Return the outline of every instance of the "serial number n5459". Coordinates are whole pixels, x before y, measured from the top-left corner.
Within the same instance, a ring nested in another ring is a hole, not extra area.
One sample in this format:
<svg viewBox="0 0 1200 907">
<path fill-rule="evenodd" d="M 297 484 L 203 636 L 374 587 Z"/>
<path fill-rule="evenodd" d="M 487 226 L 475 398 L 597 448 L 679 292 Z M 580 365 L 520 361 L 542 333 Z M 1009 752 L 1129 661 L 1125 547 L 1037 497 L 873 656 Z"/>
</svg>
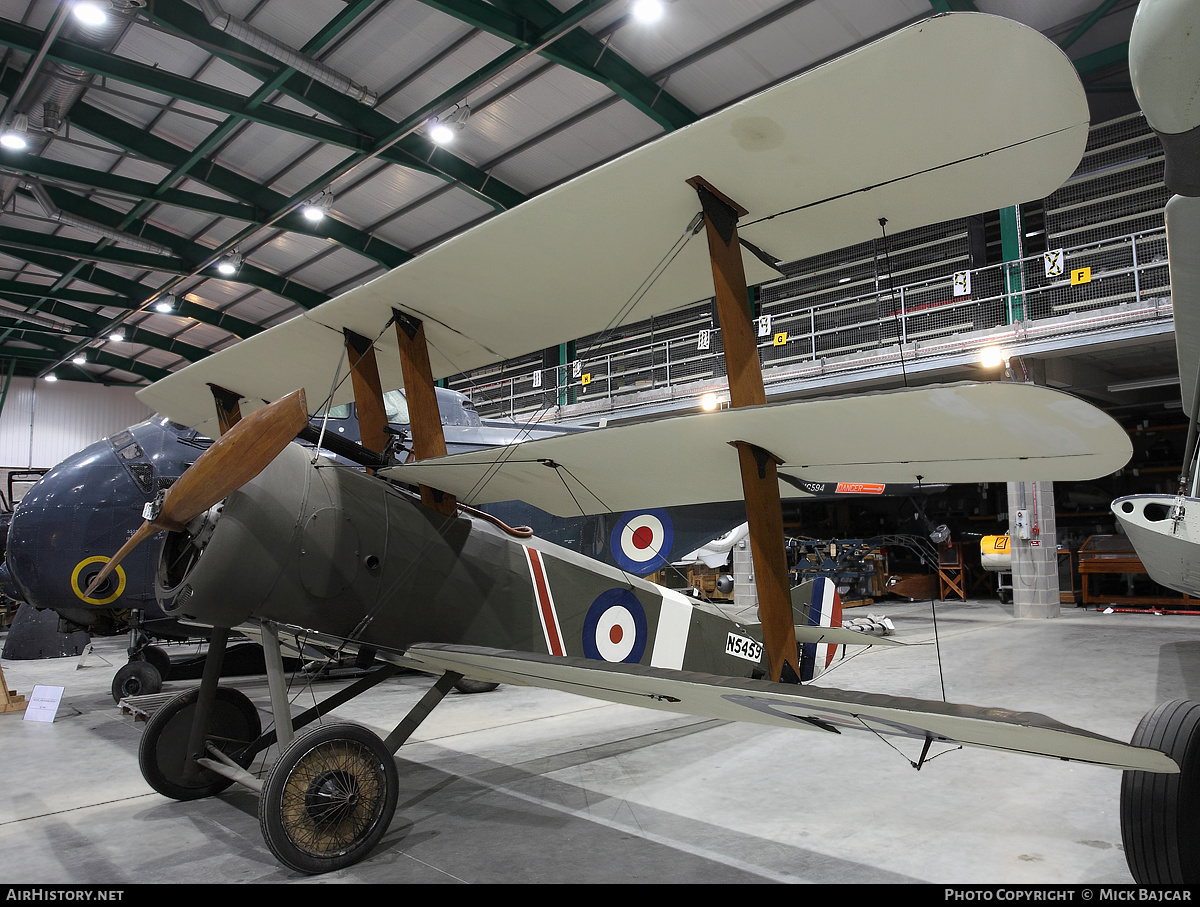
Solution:
<svg viewBox="0 0 1200 907">
<path fill-rule="evenodd" d="M 727 636 L 726 654 L 734 656 L 755 662 L 760 662 L 763 654 L 763 645 L 754 639 L 738 635 L 730 632 Z"/>
</svg>

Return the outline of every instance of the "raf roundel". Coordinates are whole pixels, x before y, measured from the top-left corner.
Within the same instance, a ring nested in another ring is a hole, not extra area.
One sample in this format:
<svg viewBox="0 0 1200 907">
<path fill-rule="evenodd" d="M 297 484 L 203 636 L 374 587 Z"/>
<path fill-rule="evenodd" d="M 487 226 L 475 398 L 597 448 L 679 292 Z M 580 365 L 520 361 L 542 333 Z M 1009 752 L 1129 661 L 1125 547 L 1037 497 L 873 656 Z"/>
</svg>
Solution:
<svg viewBox="0 0 1200 907">
<path fill-rule="evenodd" d="M 646 575 L 667 564 L 673 542 L 673 525 L 667 510 L 655 509 L 629 513 L 622 516 L 615 525 L 611 537 L 610 545 L 614 560 L 620 568 L 636 575 Z"/>
<path fill-rule="evenodd" d="M 630 590 L 615 588 L 606 591 L 597 597 L 589 609 L 584 622 L 582 644 L 587 658 L 615 663 L 639 663 L 644 653 L 647 640 L 647 621 L 642 605 Z"/>
</svg>

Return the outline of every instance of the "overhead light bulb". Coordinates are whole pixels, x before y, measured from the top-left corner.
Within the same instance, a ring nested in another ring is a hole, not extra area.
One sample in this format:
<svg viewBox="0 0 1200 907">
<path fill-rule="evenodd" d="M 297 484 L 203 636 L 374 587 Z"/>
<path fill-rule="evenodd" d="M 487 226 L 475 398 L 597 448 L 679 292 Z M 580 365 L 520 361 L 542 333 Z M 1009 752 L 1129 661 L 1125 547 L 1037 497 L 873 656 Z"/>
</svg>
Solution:
<svg viewBox="0 0 1200 907">
<path fill-rule="evenodd" d="M 104 24 L 107 20 L 106 10 L 111 7 L 111 3 L 101 3 L 94 0 L 81 0 L 74 4 L 73 10 L 75 15 L 83 24 L 94 27 Z"/>
<path fill-rule="evenodd" d="M 45 381 L 52 382 L 57 381 L 57 377 L 54 373 L 50 373 L 45 376 Z"/>
<path fill-rule="evenodd" d="M 986 368 L 994 368 L 1000 366 L 1004 360 L 1003 350 L 997 346 L 990 346 L 981 349 L 980 359 L 981 365 Z"/>
<path fill-rule="evenodd" d="M 302 214 L 308 220 L 315 223 L 321 221 L 332 207 L 333 195 L 331 191 L 326 189 L 308 201 L 302 208 Z"/>
<path fill-rule="evenodd" d="M 632 13 L 637 20 L 647 23 L 652 23 L 659 20 L 662 16 L 664 11 L 662 3 L 658 0 L 636 0 L 632 7 Z"/>
<path fill-rule="evenodd" d="M 447 124 L 435 121 L 431 126 L 428 133 L 431 140 L 440 145 L 445 145 L 453 142 L 456 133 Z"/>
<path fill-rule="evenodd" d="M 78 365 L 82 365 L 86 364 L 87 360 L 85 355 L 81 354 L 75 356 L 72 360 L 73 364 Z"/>
<path fill-rule="evenodd" d="M 122 331 L 116 331 L 109 335 L 109 340 L 113 342 L 123 342 L 125 338 Z"/>
<path fill-rule="evenodd" d="M 173 297 L 166 297 L 155 304 L 155 310 L 160 313 L 170 313 L 174 311 Z"/>
<path fill-rule="evenodd" d="M 11 150 L 24 150 L 28 145 L 28 117 L 24 114 L 16 114 L 8 128 L 0 136 L 0 145 Z"/>
<path fill-rule="evenodd" d="M 221 259 L 217 264 L 217 269 L 222 275 L 229 276 L 235 275 L 238 271 L 242 263 L 242 257 L 238 252 L 233 251 Z"/>
<path fill-rule="evenodd" d="M 705 411 L 713 411 L 717 409 L 719 403 L 716 393 L 705 393 L 701 398 L 701 408 Z"/>
<path fill-rule="evenodd" d="M 470 108 L 466 103 L 462 103 L 442 117 L 434 117 L 429 121 L 428 132 L 429 138 L 436 143 L 442 145 L 448 144 L 454 141 L 456 133 L 464 128 L 471 115 Z"/>
</svg>

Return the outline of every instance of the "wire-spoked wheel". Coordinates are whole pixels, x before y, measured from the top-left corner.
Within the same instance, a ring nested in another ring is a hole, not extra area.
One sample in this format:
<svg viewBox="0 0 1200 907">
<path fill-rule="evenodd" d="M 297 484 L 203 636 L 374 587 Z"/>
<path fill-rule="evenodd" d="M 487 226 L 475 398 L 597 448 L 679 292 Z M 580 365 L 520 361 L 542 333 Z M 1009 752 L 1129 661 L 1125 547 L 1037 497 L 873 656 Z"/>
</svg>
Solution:
<svg viewBox="0 0 1200 907">
<path fill-rule="evenodd" d="M 375 846 L 390 826 L 398 796 L 398 774 L 394 758 L 376 735 L 356 724 L 323 725 L 298 736 L 282 753 L 267 775 L 259 802 L 259 822 L 268 847 L 283 864 L 299 872 L 314 874 L 337 870 L 358 862 Z"/>
</svg>

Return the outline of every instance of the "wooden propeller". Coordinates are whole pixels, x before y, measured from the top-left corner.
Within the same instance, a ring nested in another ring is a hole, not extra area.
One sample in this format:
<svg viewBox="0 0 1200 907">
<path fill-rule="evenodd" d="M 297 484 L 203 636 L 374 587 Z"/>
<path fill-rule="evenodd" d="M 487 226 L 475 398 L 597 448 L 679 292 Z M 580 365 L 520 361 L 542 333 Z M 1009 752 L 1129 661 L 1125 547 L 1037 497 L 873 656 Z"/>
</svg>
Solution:
<svg viewBox="0 0 1200 907">
<path fill-rule="evenodd" d="M 147 520 L 116 553 L 92 581 L 84 594 L 88 598 L 117 565 L 144 540 L 162 530 L 176 531 L 258 475 L 296 436 L 309 421 L 304 392 L 300 389 L 254 412 L 231 427 L 167 490 L 157 514 Z"/>
</svg>

